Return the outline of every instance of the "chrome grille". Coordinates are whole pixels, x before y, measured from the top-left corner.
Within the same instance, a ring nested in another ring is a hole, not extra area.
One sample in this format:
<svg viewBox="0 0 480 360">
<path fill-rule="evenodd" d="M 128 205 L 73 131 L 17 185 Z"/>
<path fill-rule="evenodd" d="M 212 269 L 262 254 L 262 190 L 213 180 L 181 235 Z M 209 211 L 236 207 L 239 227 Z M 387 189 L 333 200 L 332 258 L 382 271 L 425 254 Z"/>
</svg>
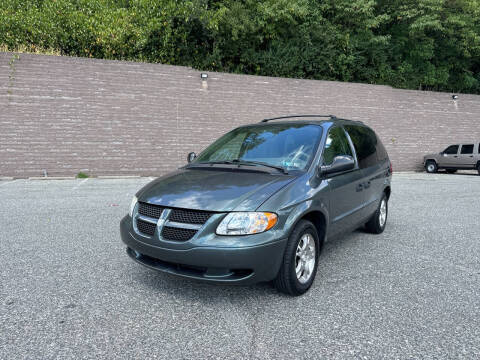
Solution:
<svg viewBox="0 0 480 360">
<path fill-rule="evenodd" d="M 163 216 L 165 218 L 160 225 L 161 237 L 166 240 L 177 241 L 186 241 L 190 240 L 214 213 L 208 211 L 184 209 L 170 209 L 165 207 L 144 202 L 139 202 L 135 219 L 138 233 L 149 236 L 154 236 L 157 221 Z"/>
</svg>

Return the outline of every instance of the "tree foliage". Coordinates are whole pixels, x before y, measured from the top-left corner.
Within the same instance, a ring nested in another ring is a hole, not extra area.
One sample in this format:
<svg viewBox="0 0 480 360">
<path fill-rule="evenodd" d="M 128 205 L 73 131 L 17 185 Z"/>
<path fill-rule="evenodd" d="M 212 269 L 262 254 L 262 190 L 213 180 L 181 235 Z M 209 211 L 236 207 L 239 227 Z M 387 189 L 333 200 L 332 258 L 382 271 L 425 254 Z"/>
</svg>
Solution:
<svg viewBox="0 0 480 360">
<path fill-rule="evenodd" d="M 0 45 L 12 50 L 22 47 L 34 49 L 53 49 L 67 55 L 112 59 L 132 60 L 191 66 L 197 69 L 274 76 L 347 81 L 392 85 L 403 88 L 480 93 L 480 0 L 220 0 L 1 0 L 0 5 Z"/>
</svg>

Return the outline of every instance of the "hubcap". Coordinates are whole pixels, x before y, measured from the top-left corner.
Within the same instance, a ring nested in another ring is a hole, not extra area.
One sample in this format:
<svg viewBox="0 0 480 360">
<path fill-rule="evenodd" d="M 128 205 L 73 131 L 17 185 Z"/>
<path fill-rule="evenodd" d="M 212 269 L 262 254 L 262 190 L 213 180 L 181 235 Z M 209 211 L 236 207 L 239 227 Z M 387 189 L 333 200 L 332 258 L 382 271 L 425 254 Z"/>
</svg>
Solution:
<svg viewBox="0 0 480 360">
<path fill-rule="evenodd" d="M 313 236 L 308 233 L 302 236 L 297 247 L 296 252 L 295 265 L 296 275 L 299 282 L 303 284 L 307 282 L 311 278 L 315 265 L 315 253 L 316 255 L 315 246 L 315 242 Z"/>
<path fill-rule="evenodd" d="M 433 164 L 429 164 L 427 168 L 429 172 L 433 172 L 435 167 L 434 166 Z"/>
<path fill-rule="evenodd" d="M 380 205 L 380 209 L 379 218 L 380 225 L 383 229 L 384 224 L 385 225 L 387 217 L 387 203 L 385 199 L 382 199 L 382 201 Z"/>
</svg>

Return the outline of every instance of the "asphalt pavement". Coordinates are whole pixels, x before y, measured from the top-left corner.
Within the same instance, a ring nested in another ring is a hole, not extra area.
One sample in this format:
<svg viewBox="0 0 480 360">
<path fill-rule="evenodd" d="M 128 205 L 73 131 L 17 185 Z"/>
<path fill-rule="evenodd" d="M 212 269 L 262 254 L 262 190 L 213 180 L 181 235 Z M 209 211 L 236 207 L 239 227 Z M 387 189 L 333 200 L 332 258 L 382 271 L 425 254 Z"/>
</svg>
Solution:
<svg viewBox="0 0 480 360">
<path fill-rule="evenodd" d="M 210 285 L 155 272 L 138 265 L 128 258 L 119 236 L 119 221 L 126 214 L 132 195 L 151 179 L 24 180 L 0 181 L 0 359 L 197 359 L 388 358 L 456 358 L 474 359 L 480 357 L 480 175 L 412 174 L 394 174 L 387 229 L 380 236 L 358 231 L 326 244 L 321 257 L 316 282 L 306 295 L 294 298 L 279 294 L 269 283 L 247 287 Z"/>
</svg>

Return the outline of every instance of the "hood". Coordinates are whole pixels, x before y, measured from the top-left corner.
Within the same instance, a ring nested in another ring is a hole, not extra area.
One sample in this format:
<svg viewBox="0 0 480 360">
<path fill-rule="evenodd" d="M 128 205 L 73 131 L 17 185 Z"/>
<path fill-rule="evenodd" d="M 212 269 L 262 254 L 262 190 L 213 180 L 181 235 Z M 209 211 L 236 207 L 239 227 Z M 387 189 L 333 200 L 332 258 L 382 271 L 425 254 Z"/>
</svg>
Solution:
<svg viewBox="0 0 480 360">
<path fill-rule="evenodd" d="M 434 153 L 430 154 L 424 155 L 424 159 L 429 158 L 435 158 L 441 155 L 438 153 Z"/>
<path fill-rule="evenodd" d="M 222 212 L 227 211 L 254 211 L 269 197 L 293 180 L 295 176 L 282 174 L 274 175 L 267 173 L 244 171 L 240 171 L 193 169 L 180 169 L 180 170 L 157 179 L 146 185 L 138 194 L 139 200 L 167 207 L 171 207 Z"/>
</svg>

